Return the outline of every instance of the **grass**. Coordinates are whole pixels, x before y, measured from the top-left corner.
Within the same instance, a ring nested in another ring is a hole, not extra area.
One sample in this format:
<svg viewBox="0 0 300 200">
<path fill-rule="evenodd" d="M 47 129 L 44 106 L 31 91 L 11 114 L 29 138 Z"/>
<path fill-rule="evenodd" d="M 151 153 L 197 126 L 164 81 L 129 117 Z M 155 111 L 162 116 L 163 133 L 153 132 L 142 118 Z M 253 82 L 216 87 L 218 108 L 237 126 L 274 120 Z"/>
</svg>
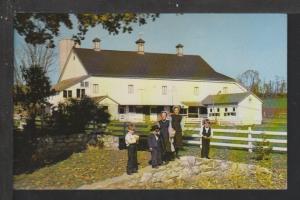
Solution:
<svg viewBox="0 0 300 200">
<path fill-rule="evenodd" d="M 76 153 L 67 159 L 58 163 L 44 167 L 31 173 L 14 176 L 14 189 L 74 189 L 85 184 L 89 184 L 109 178 L 122 175 L 126 171 L 127 154 L 126 150 L 115 151 L 113 150 L 107 150 L 95 148 L 89 148 L 85 151 L 80 153 Z M 287 158 L 286 154 L 271 154 L 271 158 L 269 160 L 261 161 L 257 161 L 251 158 L 252 155 L 246 151 L 239 150 L 223 149 L 211 148 L 210 157 L 216 159 L 220 159 L 258 165 L 268 168 L 282 177 L 282 179 L 286 181 L 287 175 Z M 149 152 L 143 151 L 138 151 L 138 160 L 141 167 L 147 166 L 150 157 Z M 180 153 L 180 155 L 189 155 L 200 156 L 200 151 L 199 147 L 186 146 Z M 211 188 L 216 188 L 221 187 L 220 185 L 211 185 Z M 181 185 L 179 183 L 175 183 L 177 188 Z M 183 187 L 187 183 L 182 183 Z M 200 184 L 204 184 L 203 180 Z"/>
<path fill-rule="evenodd" d="M 96 181 L 102 180 L 113 177 L 122 175 L 126 171 L 127 159 L 127 150 L 117 151 L 100 149 L 92 147 L 83 152 L 73 154 L 72 156 L 65 160 L 52 165 L 47 166 L 28 174 L 23 174 L 14 176 L 14 188 L 17 189 L 74 189 L 85 184 L 90 184 Z M 138 159 L 141 167 L 148 165 L 149 156 L 149 152 L 138 151 Z"/>
</svg>

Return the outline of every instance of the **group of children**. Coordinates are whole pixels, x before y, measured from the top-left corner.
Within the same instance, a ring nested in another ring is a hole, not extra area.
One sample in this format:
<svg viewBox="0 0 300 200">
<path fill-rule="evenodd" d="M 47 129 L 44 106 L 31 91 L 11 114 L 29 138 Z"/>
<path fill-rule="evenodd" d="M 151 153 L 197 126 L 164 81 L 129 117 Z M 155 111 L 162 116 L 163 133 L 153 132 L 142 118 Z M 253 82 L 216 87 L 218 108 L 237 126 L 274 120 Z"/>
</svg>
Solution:
<svg viewBox="0 0 300 200">
<path fill-rule="evenodd" d="M 166 164 L 174 159 L 179 157 L 175 152 L 175 148 L 173 142 L 175 133 L 174 129 L 172 130 L 169 120 L 166 120 L 167 113 L 164 110 L 161 115 L 162 119 L 156 124 L 151 127 L 151 133 L 148 137 L 148 147 L 151 154 L 151 159 L 150 161 L 153 168 L 157 168 L 161 165 Z M 128 132 L 125 137 L 125 140 L 128 151 L 127 174 L 130 175 L 138 171 L 137 150 L 137 145 L 139 140 L 139 136 L 135 132 L 133 124 L 128 124 Z M 210 140 L 213 135 L 213 131 L 210 126 L 210 121 L 207 119 L 205 119 L 200 129 L 200 136 L 202 140 L 201 157 L 209 159 L 209 154 Z"/>
</svg>

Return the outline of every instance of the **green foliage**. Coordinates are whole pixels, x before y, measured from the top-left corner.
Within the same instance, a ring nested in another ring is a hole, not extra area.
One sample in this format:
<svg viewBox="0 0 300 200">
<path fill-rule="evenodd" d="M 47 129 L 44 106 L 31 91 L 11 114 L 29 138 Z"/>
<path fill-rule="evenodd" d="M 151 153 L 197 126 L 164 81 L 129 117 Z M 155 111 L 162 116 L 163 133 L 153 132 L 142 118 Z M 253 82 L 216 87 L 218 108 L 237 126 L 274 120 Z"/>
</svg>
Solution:
<svg viewBox="0 0 300 200">
<path fill-rule="evenodd" d="M 31 128 L 35 128 L 35 120 L 37 116 L 43 112 L 45 107 L 49 104 L 47 98 L 53 94 L 53 91 L 51 90 L 51 86 L 49 78 L 46 74 L 46 71 L 38 65 L 32 65 L 28 68 L 22 68 L 22 76 L 24 80 L 24 85 L 15 85 L 14 90 L 14 103 L 21 105 L 23 109 L 27 112 L 28 118 L 27 125 Z"/>
<path fill-rule="evenodd" d="M 89 123 L 93 121 L 97 123 L 109 123 L 110 114 L 103 109 L 104 108 L 99 107 L 95 101 L 88 97 L 85 97 L 81 99 L 70 99 L 63 103 L 59 103 L 53 110 L 51 118 L 51 126 L 61 134 L 62 133 L 70 134 L 74 133 L 83 132 Z"/>
<path fill-rule="evenodd" d="M 72 19 L 73 15 L 69 14 L 60 14 L 38 13 L 18 13 L 15 17 L 14 22 L 14 26 L 17 31 L 20 35 L 25 37 L 26 42 L 34 45 L 38 44 L 42 44 L 49 43 L 49 47 L 51 48 L 55 47 L 54 42 L 54 37 L 57 37 L 63 24 L 67 29 L 73 29 L 74 23 Z M 124 33 L 131 33 L 133 29 L 132 26 L 133 23 L 137 23 L 140 25 L 146 24 L 149 17 L 153 21 L 160 15 L 156 14 L 116 13 L 104 13 L 102 14 L 75 14 L 76 21 L 78 33 L 73 35 L 73 39 L 80 44 L 80 40 L 84 40 L 86 34 L 89 29 L 98 25 L 102 25 L 103 28 L 110 34 L 118 35 L 121 30 Z"/>
<path fill-rule="evenodd" d="M 255 157 L 253 157 L 257 160 L 265 160 L 269 159 L 271 151 L 272 151 L 272 147 L 270 143 L 267 139 L 267 136 L 265 134 L 261 134 L 261 137 L 262 141 L 255 142 L 254 145 L 253 152 L 255 153 Z"/>
</svg>

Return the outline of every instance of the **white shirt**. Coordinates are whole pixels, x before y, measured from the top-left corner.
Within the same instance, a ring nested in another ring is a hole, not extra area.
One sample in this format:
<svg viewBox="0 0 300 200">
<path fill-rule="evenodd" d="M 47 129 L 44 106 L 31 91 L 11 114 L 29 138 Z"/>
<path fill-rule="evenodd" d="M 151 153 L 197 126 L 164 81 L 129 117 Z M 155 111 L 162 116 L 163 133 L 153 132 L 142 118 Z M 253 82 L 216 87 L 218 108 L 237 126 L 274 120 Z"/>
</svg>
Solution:
<svg viewBox="0 0 300 200">
<path fill-rule="evenodd" d="M 199 133 L 201 138 L 203 135 L 203 130 L 204 126 L 201 126 L 200 131 L 201 132 Z M 213 137 L 213 131 L 211 127 L 211 136 L 209 137 Z M 209 128 L 205 128 L 206 132 L 210 129 Z"/>
<path fill-rule="evenodd" d="M 126 146 L 130 146 L 128 145 L 133 144 L 137 142 L 136 139 L 136 137 L 132 134 L 135 132 L 132 131 L 130 131 L 126 134 L 125 139 Z"/>
</svg>

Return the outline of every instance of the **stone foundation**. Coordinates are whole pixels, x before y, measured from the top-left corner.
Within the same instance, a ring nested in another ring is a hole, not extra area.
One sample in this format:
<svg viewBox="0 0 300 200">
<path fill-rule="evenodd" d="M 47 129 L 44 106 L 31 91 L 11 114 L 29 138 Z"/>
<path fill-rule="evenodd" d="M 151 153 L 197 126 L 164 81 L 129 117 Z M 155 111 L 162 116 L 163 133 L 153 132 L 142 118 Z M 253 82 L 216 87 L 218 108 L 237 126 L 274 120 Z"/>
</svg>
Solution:
<svg viewBox="0 0 300 200">
<path fill-rule="evenodd" d="M 50 136 L 39 138 L 31 145 L 34 145 L 36 150 L 34 156 L 38 159 L 44 159 L 42 160 L 52 159 L 64 155 L 82 151 L 86 149 L 88 145 L 101 147 L 109 149 L 113 149 L 118 150 L 119 148 L 119 137 L 108 135 L 83 134 L 82 134 L 76 134 L 72 135 Z"/>
</svg>

